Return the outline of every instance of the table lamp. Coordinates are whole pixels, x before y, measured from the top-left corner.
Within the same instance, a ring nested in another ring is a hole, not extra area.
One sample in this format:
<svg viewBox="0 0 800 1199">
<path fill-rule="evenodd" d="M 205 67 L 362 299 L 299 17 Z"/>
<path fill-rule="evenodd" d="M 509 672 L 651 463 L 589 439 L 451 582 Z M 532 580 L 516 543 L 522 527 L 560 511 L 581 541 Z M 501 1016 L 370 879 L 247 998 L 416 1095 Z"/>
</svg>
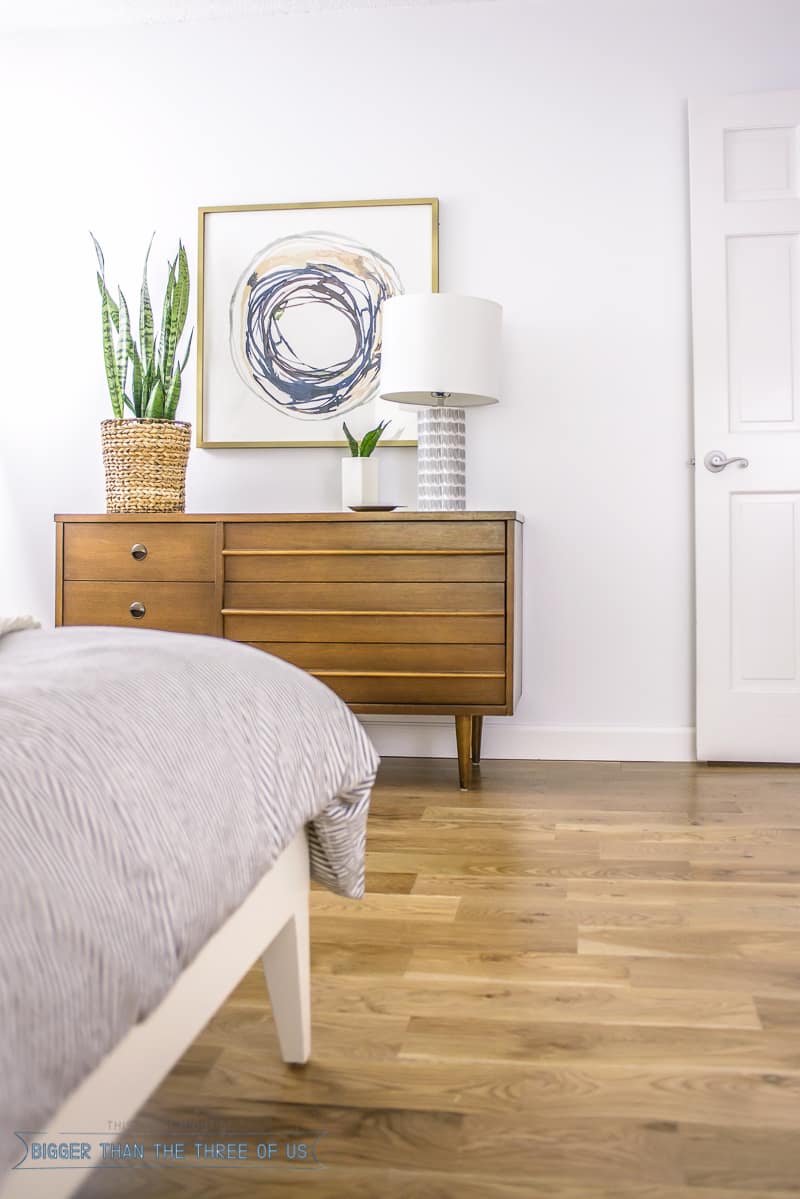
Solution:
<svg viewBox="0 0 800 1199">
<path fill-rule="evenodd" d="M 499 402 L 500 386 L 502 307 L 491 300 L 446 293 L 398 295 L 387 300 L 382 307 L 382 335 L 380 395 L 386 401 L 422 406 L 418 416 L 418 510 L 460 510 L 465 508 L 465 408 Z"/>
</svg>

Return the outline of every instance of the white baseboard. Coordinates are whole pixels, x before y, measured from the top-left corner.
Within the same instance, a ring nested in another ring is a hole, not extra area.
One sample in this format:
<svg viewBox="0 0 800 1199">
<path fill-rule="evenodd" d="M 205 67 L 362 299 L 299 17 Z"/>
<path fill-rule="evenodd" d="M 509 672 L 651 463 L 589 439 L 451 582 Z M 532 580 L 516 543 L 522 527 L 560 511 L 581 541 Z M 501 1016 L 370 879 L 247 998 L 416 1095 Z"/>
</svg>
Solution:
<svg viewBox="0 0 800 1199">
<path fill-rule="evenodd" d="M 488 758 L 556 760 L 685 762 L 696 760 L 694 727 L 586 726 L 557 726 L 517 724 L 509 720 L 487 718 L 484 726 L 482 756 Z M 419 757 L 455 757 L 455 742 L 452 717 L 405 718 L 363 716 L 363 721 L 379 753 L 383 756 Z"/>
</svg>

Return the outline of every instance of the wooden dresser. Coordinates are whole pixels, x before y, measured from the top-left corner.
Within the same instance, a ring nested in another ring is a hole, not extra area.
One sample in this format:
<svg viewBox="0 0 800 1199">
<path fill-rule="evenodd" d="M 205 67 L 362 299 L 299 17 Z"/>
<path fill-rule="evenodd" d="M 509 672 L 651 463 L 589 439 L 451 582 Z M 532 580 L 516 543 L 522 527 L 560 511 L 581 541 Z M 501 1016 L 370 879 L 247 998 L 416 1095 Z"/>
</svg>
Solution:
<svg viewBox="0 0 800 1199">
<path fill-rule="evenodd" d="M 56 624 L 130 626 L 226 637 L 282 657 L 317 676 L 359 713 L 455 715 L 461 786 L 470 786 L 472 765 L 479 762 L 483 715 L 511 715 L 521 687 L 520 654 L 521 517 L 509 512 L 411 513 L 236 514 L 218 515 L 57 515 Z"/>
</svg>

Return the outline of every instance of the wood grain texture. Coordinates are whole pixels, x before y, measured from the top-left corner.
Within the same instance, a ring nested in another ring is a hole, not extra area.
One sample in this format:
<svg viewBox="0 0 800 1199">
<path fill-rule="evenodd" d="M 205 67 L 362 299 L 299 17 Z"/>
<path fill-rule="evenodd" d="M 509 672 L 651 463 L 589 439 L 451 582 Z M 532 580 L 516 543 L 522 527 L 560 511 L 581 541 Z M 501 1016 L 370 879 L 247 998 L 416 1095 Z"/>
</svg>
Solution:
<svg viewBox="0 0 800 1199">
<path fill-rule="evenodd" d="M 431 616 L 394 614 L 390 617 L 360 614 L 345 615 L 288 613 L 281 615 L 225 615 L 225 635 L 233 640 L 248 641 L 330 642 L 428 644 L 504 644 L 504 619 L 500 616 L 456 616 L 444 613 Z"/>
<path fill-rule="evenodd" d="M 311 516 L 307 521 L 283 524 L 276 522 L 232 523 L 227 531 L 226 549 L 342 549 L 352 552 L 359 549 L 426 550 L 464 550 L 503 551 L 505 547 L 506 523 L 500 519 L 455 521 L 438 520 L 420 522 L 416 514 L 390 522 L 352 522 L 341 515 L 338 521 L 318 522 Z"/>
<path fill-rule="evenodd" d="M 244 609 L 285 609 L 370 611 L 387 610 L 399 613 L 420 611 L 446 613 L 455 611 L 503 614 L 505 609 L 505 588 L 503 583 L 447 582 L 320 582 L 291 581 L 287 582 L 227 582 L 225 589 L 225 607 Z"/>
<path fill-rule="evenodd" d="M 225 574 L 228 581 L 305 582 L 341 581 L 346 582 L 488 582 L 503 583 L 505 579 L 505 562 L 503 553 L 488 554 L 476 551 L 462 553 L 440 550 L 425 554 L 407 552 L 400 554 L 387 551 L 363 551 L 353 554 L 343 550 L 324 554 L 311 552 L 289 553 L 272 551 L 264 553 L 225 551 Z"/>
<path fill-rule="evenodd" d="M 501 644 L 470 645 L 456 644 L 410 644 L 290 642 L 255 642 L 255 647 L 310 671 L 337 670 L 433 671 L 493 672 L 502 674 L 504 667 L 504 650 Z"/>
<path fill-rule="evenodd" d="M 457 715 L 455 719 L 459 780 L 461 789 L 466 790 L 470 788 L 472 779 L 472 743 L 473 717 L 464 715 Z"/>
<path fill-rule="evenodd" d="M 378 677 L 346 676 L 320 672 L 317 677 L 347 702 L 354 705 L 375 703 L 384 704 L 396 703 L 409 705 L 456 704 L 480 706 L 503 704 L 505 695 L 505 678 L 464 674 L 456 674 L 450 678 L 413 676 L 399 677 L 384 675 Z M 458 716 L 457 720 L 472 721 L 470 716 Z"/>
<path fill-rule="evenodd" d="M 570 763 L 484 762 L 473 791 L 455 794 L 447 761 L 384 761 L 370 817 L 367 898 L 355 904 L 315 888 L 311 895 L 314 1044 L 310 1065 L 298 1070 L 282 1065 L 258 967 L 248 974 L 128 1131 L 156 1138 L 196 1125 L 230 1133 L 280 1127 L 324 1131 L 318 1172 L 261 1174 L 233 1169 L 125 1172 L 92 1178 L 83 1195 L 230 1197 L 254 1195 L 405 1199 L 788 1199 L 800 1192 L 800 882 L 751 877 L 760 866 L 791 871 L 800 831 L 800 770 Z M 723 854 L 724 877 L 706 877 L 716 852 Z"/>
<path fill-rule="evenodd" d="M 471 745 L 471 758 L 473 766 L 480 765 L 481 759 L 483 724 L 483 715 L 472 716 Z"/>
<path fill-rule="evenodd" d="M 64 625 L 138 627 L 204 635 L 215 635 L 217 623 L 217 613 L 214 606 L 215 590 L 214 582 L 128 582 L 65 582 L 64 587 Z M 130 614 L 131 603 L 142 603 L 145 608 L 145 615 L 138 620 Z"/>
<path fill-rule="evenodd" d="M 99 522 L 95 524 L 65 524 L 64 529 L 64 577 L 68 580 L 92 580 L 109 582 L 119 580 L 210 581 L 215 579 L 215 529 L 213 525 L 192 523 L 150 525 L 138 520 L 131 520 L 123 525 Z M 132 546 L 143 545 L 148 553 L 138 561 L 131 554 Z"/>
<path fill-rule="evenodd" d="M 63 524 L 57 523 L 55 527 L 55 591 L 54 600 L 55 604 L 54 617 L 54 625 L 59 628 L 63 623 L 63 593 L 64 571 L 64 540 L 65 528 Z"/>
<path fill-rule="evenodd" d="M 440 523 L 444 522 L 497 521 L 513 520 L 522 524 L 525 518 L 515 511 L 483 510 L 443 512 L 425 511 L 364 512 L 343 511 L 315 513 L 302 512 L 260 513 L 162 513 L 136 514 L 135 520 L 155 524 L 169 522 L 201 523 L 223 521 L 233 523 L 251 523 L 255 520 L 262 523 L 284 524 L 327 523 L 372 523 L 377 522 L 390 524 L 410 521 Z M 54 514 L 55 522 L 95 523 L 99 520 L 110 523 L 127 523 L 132 518 L 127 514 L 95 514 Z"/>
</svg>

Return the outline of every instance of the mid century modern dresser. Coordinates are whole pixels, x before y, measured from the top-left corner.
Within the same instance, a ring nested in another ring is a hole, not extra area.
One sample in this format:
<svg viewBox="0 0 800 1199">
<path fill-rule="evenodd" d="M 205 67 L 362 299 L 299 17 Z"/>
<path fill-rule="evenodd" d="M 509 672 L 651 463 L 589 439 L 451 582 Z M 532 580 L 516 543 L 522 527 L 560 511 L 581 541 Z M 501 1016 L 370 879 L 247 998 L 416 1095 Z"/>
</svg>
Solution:
<svg viewBox="0 0 800 1199">
<path fill-rule="evenodd" d="M 521 688 L 520 640 L 521 519 L 513 512 L 407 513 L 88 515 L 57 515 L 56 625 L 101 625 L 143 627 L 224 637 L 250 644 L 306 669 L 338 693 L 358 713 L 451 715 L 455 717 L 461 786 L 469 787 L 473 764 L 479 762 L 483 715 L 511 715 Z"/>
</svg>

